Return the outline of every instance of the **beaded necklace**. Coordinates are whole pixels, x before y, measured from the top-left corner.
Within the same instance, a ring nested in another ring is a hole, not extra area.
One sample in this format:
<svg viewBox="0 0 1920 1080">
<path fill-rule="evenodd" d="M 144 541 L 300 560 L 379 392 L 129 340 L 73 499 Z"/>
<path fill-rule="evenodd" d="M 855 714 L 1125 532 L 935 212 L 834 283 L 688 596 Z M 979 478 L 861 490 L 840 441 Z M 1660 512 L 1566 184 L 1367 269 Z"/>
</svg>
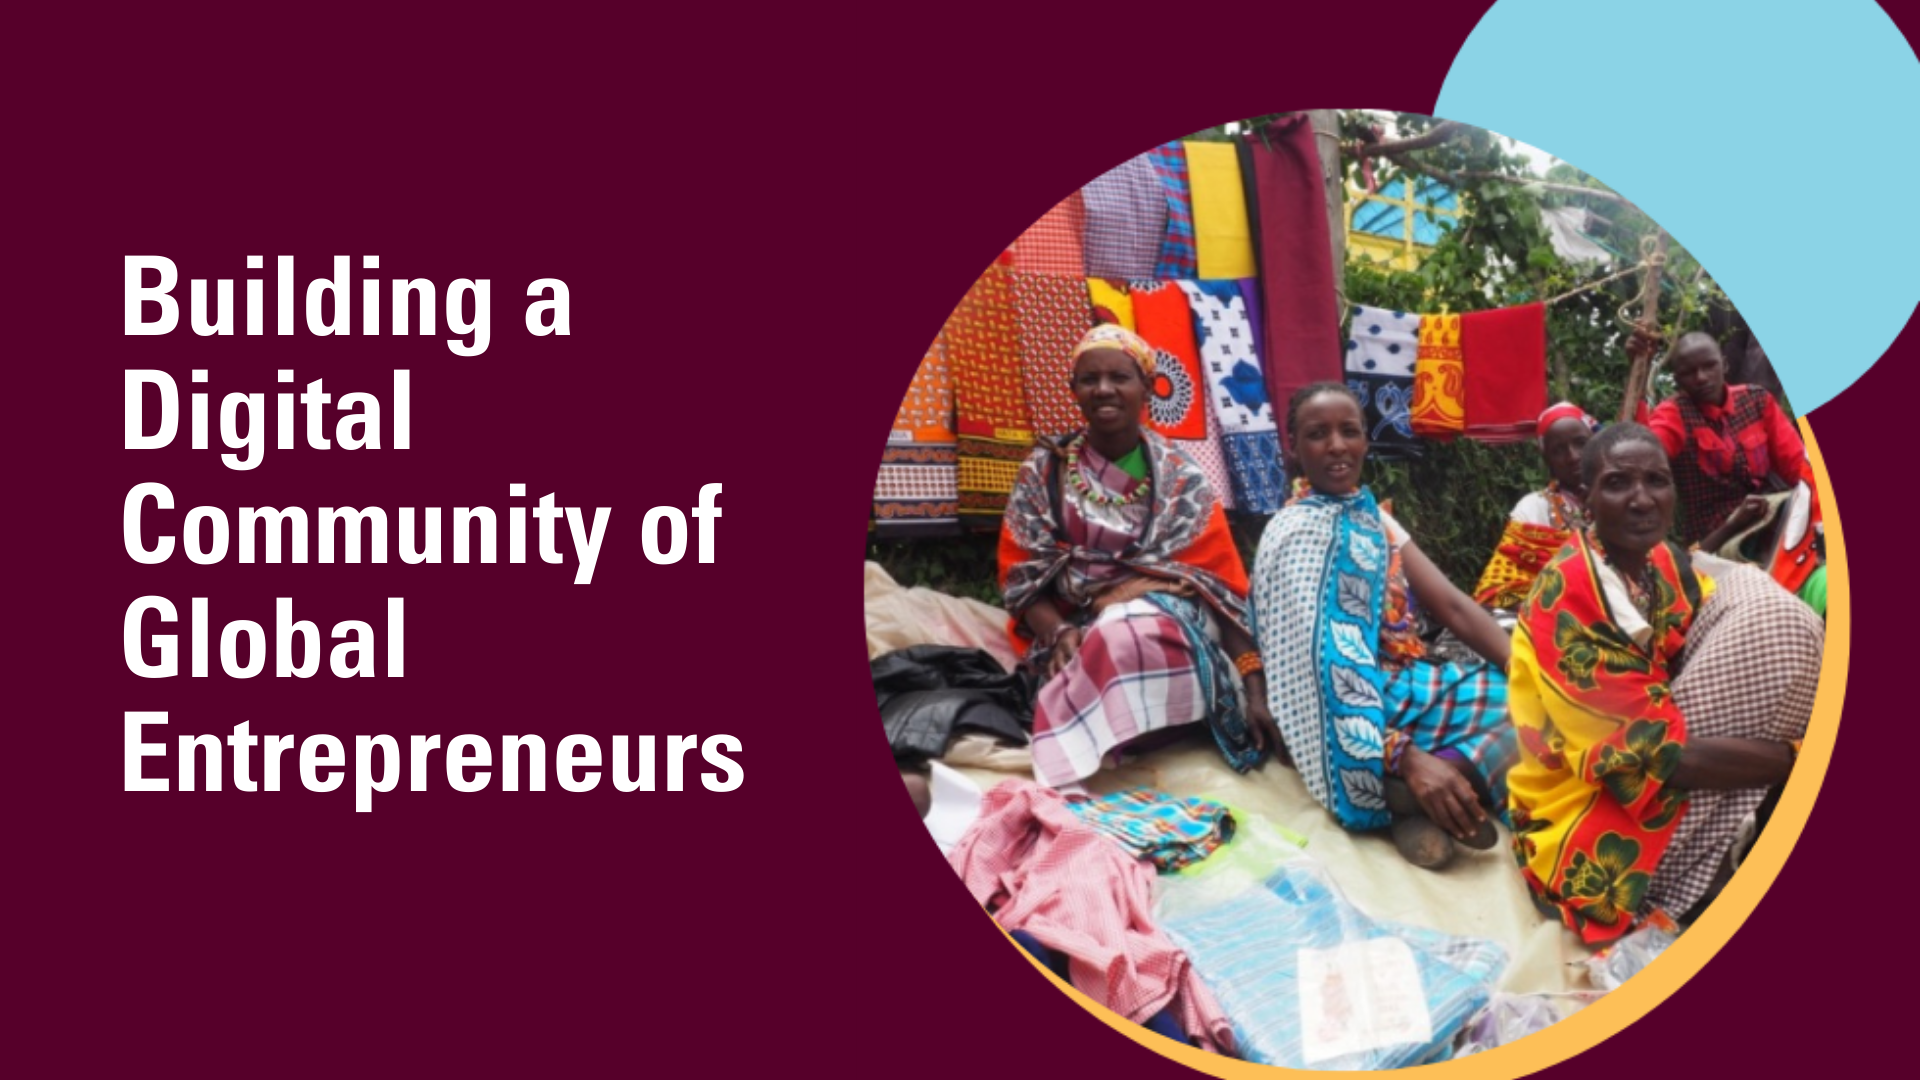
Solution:
<svg viewBox="0 0 1920 1080">
<path fill-rule="evenodd" d="M 1098 506 L 1109 507 L 1122 507 L 1141 501 L 1151 488 L 1151 476 L 1137 483 L 1127 495 L 1119 496 L 1097 489 L 1086 479 L 1080 466 L 1080 453 L 1086 439 L 1083 433 L 1070 441 L 1064 449 L 1065 465 L 1068 481 L 1074 492 L 1084 500 Z"/>
<path fill-rule="evenodd" d="M 1553 523 L 1554 527 L 1571 530 L 1585 528 L 1592 522 L 1583 504 L 1563 488 L 1557 480 L 1549 483 L 1545 493 L 1550 509 L 1550 516 L 1556 519 Z"/>
<path fill-rule="evenodd" d="M 1630 598 L 1643 618 L 1651 618 L 1651 609 L 1655 594 L 1654 581 L 1654 571 L 1651 554 L 1644 560 L 1639 573 L 1630 575 L 1622 571 L 1597 538 L 1590 531 L 1589 539 L 1594 549 L 1608 566 L 1612 567 L 1626 586 Z"/>
</svg>

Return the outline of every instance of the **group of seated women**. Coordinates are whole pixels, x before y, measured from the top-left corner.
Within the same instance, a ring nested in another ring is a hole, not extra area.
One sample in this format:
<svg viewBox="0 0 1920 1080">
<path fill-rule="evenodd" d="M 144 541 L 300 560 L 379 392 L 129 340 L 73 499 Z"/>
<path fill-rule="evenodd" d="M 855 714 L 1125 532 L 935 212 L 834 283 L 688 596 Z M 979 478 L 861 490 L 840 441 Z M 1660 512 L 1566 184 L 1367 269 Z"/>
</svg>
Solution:
<svg viewBox="0 0 1920 1080">
<path fill-rule="evenodd" d="M 1665 435 L 1631 423 L 1600 429 L 1578 408 L 1557 405 L 1541 417 L 1540 437 L 1554 483 L 1522 500 L 1476 597 L 1457 589 L 1361 482 L 1369 444 L 1361 403 L 1343 383 L 1310 384 L 1290 401 L 1286 429 L 1297 494 L 1264 528 L 1249 581 L 1214 493 L 1198 467 L 1141 423 L 1155 352 L 1120 326 L 1099 326 L 1076 347 L 1071 387 L 1087 426 L 1072 437 L 1040 446 L 1024 465 L 1007 508 L 1000 548 L 1002 585 L 1016 638 L 1044 678 L 1036 702 L 1033 749 L 1036 780 L 1073 790 L 1123 746 L 1180 725 L 1205 724 L 1229 765 L 1244 773 L 1274 758 L 1297 769 L 1308 791 L 1348 830 L 1384 830 L 1410 862 L 1436 870 L 1466 847 L 1493 848 L 1506 821 L 1523 875 L 1538 899 L 1591 942 L 1612 939 L 1654 908 L 1683 918 L 1712 894 L 1742 821 L 1786 778 L 1811 711 L 1824 639 L 1820 617 L 1758 569 L 1686 550 L 1669 539 L 1686 472 Z M 1417 612 L 1454 634 L 1480 658 L 1469 665 L 1428 656 Z M 1487 608 L 1518 609 L 1518 628 L 1505 632 Z M 1682 414 L 1712 436 L 1714 419 L 1696 405 Z M 1738 404 L 1745 387 L 1707 387 Z"/>
</svg>

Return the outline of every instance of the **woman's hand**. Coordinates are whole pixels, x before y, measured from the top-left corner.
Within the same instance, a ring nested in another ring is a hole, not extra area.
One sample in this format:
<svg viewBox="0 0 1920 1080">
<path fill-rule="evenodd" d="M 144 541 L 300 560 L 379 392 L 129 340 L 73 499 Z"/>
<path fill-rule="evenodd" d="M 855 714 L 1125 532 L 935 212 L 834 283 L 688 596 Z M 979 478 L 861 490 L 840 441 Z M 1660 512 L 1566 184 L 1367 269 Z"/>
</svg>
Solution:
<svg viewBox="0 0 1920 1080">
<path fill-rule="evenodd" d="M 1747 496 L 1728 516 L 1718 528 L 1700 541 L 1699 550 L 1717 555 L 1736 535 L 1755 523 L 1765 518 L 1771 508 L 1768 500 L 1762 496 Z"/>
<path fill-rule="evenodd" d="M 1416 747 L 1408 747 L 1402 760 L 1402 775 L 1427 817 L 1455 838 L 1463 841 L 1472 837 L 1486 820 L 1486 811 L 1480 806 L 1472 785 L 1461 772 L 1446 762 Z"/>
<path fill-rule="evenodd" d="M 1064 625 L 1055 636 L 1048 662 L 1047 671 L 1048 678 L 1055 676 L 1070 663 L 1078 651 L 1083 639 L 1083 632 L 1078 626 Z"/>
<path fill-rule="evenodd" d="M 1274 759 L 1291 768 L 1294 764 L 1280 731 L 1267 703 L 1264 678 L 1256 674 L 1245 681 L 1247 700 L 1244 712 L 1250 738 L 1256 750 L 1272 753 Z"/>
<path fill-rule="evenodd" d="M 1726 519 L 1726 524 L 1736 531 L 1744 529 L 1762 520 L 1767 514 L 1770 508 L 1770 503 L 1764 496 L 1754 495 L 1744 499 Z"/>
</svg>

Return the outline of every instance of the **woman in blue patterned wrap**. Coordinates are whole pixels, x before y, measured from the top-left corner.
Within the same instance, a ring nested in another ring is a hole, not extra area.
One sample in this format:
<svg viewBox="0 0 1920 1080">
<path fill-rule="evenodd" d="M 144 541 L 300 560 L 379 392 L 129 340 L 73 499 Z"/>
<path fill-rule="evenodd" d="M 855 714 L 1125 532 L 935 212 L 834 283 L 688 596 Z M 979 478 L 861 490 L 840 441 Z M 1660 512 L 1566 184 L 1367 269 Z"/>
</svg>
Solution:
<svg viewBox="0 0 1920 1080">
<path fill-rule="evenodd" d="M 1349 830 L 1391 829 L 1397 848 L 1415 864 L 1436 869 L 1452 859 L 1454 840 L 1485 850 L 1499 840 L 1491 818 L 1505 805 L 1505 772 L 1516 750 L 1507 712 L 1505 674 L 1510 641 L 1486 611 L 1449 581 L 1360 482 L 1369 444 L 1362 406 L 1344 383 L 1315 383 L 1293 395 L 1286 438 L 1306 485 L 1271 522 L 1261 537 L 1252 582 L 1253 629 L 1266 667 L 1270 711 L 1309 791 Z M 1412 622 L 1414 596 L 1424 610 L 1487 661 L 1473 666 L 1429 660 Z"/>
</svg>

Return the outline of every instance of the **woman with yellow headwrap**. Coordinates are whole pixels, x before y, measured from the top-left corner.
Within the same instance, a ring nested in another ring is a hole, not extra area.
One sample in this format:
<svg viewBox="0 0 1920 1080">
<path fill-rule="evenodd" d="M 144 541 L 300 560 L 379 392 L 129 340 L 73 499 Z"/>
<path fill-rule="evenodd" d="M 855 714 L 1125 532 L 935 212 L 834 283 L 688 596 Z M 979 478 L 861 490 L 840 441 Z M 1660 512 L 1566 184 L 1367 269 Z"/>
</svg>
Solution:
<svg viewBox="0 0 1920 1080">
<path fill-rule="evenodd" d="M 1003 520 L 1000 548 L 1001 580 L 1016 648 L 1027 653 L 1045 677 L 1036 701 L 1032 750 L 1036 780 L 1053 787 L 1070 786 L 1098 771 L 1109 752 L 1143 734 L 1205 721 L 1229 763 L 1242 772 L 1258 765 L 1276 745 L 1259 659 L 1247 627 L 1247 578 L 1215 493 L 1198 467 L 1142 423 L 1155 356 L 1149 343 L 1121 326 L 1103 325 L 1091 330 L 1074 349 L 1071 390 L 1088 426 L 1063 440 L 1043 442 L 1022 467 Z"/>
</svg>

